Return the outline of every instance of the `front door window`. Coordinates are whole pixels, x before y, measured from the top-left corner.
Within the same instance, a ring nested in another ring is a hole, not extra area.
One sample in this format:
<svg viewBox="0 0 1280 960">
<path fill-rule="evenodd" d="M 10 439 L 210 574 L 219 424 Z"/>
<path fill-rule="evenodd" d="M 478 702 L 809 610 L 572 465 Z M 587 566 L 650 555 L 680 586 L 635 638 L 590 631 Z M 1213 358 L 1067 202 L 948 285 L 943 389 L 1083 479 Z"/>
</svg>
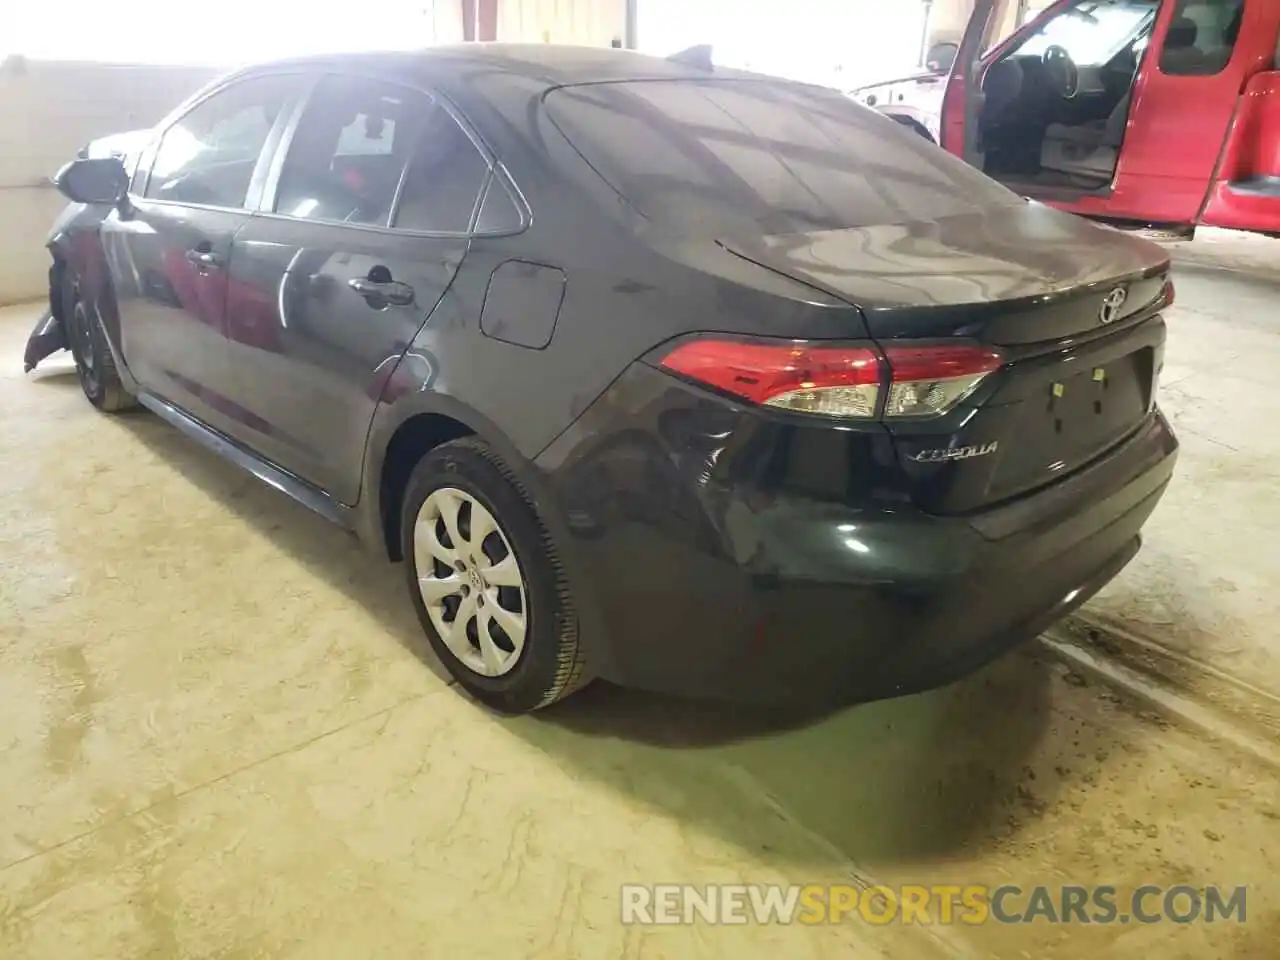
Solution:
<svg viewBox="0 0 1280 960">
<path fill-rule="evenodd" d="M 149 199 L 233 209 L 245 208 L 251 180 L 271 130 L 280 121 L 283 108 L 291 102 L 299 81 L 291 76 L 261 76 L 233 84 L 198 104 L 164 133 L 150 171 L 145 196 Z"/>
<path fill-rule="evenodd" d="M 1100 68 L 1133 44 L 1153 20 L 1158 3 L 1154 0 L 1124 0 L 1120 3 L 1103 0 L 1081 0 L 1049 20 L 1021 44 L 1017 52 L 1022 57 L 1043 57 L 1052 46 L 1062 48 L 1078 68 Z"/>
</svg>

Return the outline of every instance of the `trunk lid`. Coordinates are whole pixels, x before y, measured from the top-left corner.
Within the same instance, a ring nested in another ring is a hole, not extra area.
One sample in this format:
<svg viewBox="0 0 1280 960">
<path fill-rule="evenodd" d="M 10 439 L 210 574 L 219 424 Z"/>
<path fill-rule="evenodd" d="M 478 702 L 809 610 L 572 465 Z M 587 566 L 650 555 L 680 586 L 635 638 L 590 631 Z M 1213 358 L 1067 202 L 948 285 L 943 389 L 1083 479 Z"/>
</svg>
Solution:
<svg viewBox="0 0 1280 960">
<path fill-rule="evenodd" d="M 998 346 L 1044 343 L 1097 331 L 1103 298 L 1121 284 L 1128 289 L 1119 320 L 1134 313 L 1159 294 L 1168 270 L 1168 254 L 1152 243 L 1034 203 L 1018 203 L 940 219 L 779 236 L 723 237 L 720 242 L 731 252 L 764 267 L 799 279 L 860 307 L 872 336 L 878 339 L 962 336 Z"/>
<path fill-rule="evenodd" d="M 1018 205 L 943 220 L 721 242 L 735 254 L 841 297 L 861 309 L 872 337 L 882 347 L 905 341 L 978 343 L 999 348 L 1006 361 L 973 395 L 943 417 L 886 421 L 914 503 L 939 514 L 968 513 L 1043 487 L 1086 465 L 1136 430 L 1153 411 L 1156 380 L 1162 362 L 1165 330 L 1159 311 L 1167 304 L 1168 256 L 1153 244 L 1035 204 Z"/>
</svg>

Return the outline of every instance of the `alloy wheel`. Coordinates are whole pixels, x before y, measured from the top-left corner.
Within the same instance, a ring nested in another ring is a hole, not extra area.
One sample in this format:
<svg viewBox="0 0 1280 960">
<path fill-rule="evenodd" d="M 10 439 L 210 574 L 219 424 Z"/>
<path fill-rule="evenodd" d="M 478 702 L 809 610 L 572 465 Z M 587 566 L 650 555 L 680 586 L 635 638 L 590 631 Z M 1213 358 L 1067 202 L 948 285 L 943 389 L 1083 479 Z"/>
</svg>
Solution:
<svg viewBox="0 0 1280 960">
<path fill-rule="evenodd" d="M 524 575 L 508 537 L 490 511 L 471 494 L 451 486 L 434 489 L 419 509 L 413 529 L 413 544 L 418 585 L 429 619 L 448 650 L 469 670 L 486 677 L 501 677 L 515 668 L 524 649 L 528 626 L 527 591 Z"/>
</svg>

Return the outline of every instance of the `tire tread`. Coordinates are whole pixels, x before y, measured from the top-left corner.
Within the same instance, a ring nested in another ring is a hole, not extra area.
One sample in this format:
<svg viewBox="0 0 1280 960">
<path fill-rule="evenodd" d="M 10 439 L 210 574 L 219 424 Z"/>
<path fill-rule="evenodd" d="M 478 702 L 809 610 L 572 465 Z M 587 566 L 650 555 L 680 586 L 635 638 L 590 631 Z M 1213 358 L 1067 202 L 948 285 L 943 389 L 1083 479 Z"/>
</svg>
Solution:
<svg viewBox="0 0 1280 960">
<path fill-rule="evenodd" d="M 91 333 L 98 386 L 97 395 L 90 395 L 86 389 L 86 396 L 95 407 L 105 413 L 123 413 L 137 409 L 139 405 L 137 398 L 125 387 L 115 363 L 114 355 L 101 328 L 96 305 L 90 302 L 85 304 L 93 325 Z M 76 334 L 67 327 L 80 294 L 78 284 L 69 277 L 63 280 L 63 323 L 69 345 Z"/>
<path fill-rule="evenodd" d="M 415 472 L 429 462 L 433 464 L 447 462 L 450 454 L 460 454 L 459 460 L 481 460 L 523 505 L 540 541 L 542 555 L 536 560 L 547 565 L 550 575 L 550 587 L 556 602 L 550 614 L 553 620 L 554 663 L 550 678 L 541 689 L 531 684 L 520 693 L 484 693 L 481 698 L 504 712 L 524 712 L 538 710 L 551 705 L 584 687 L 593 679 L 579 635 L 579 619 L 565 568 L 550 532 L 540 516 L 528 489 L 502 457 L 486 442 L 474 435 L 444 442 L 433 448 L 424 456 Z M 412 552 L 410 511 L 413 502 L 410 497 L 401 507 L 401 525 L 406 563 L 411 562 Z M 412 477 L 408 489 L 415 488 Z"/>
</svg>

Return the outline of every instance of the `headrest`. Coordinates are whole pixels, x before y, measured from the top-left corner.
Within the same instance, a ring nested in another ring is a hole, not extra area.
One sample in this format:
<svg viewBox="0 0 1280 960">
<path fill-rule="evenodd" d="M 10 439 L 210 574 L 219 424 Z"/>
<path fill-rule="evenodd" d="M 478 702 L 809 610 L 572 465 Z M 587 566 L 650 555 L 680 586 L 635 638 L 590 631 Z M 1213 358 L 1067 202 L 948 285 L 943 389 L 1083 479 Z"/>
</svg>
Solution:
<svg viewBox="0 0 1280 960">
<path fill-rule="evenodd" d="M 1178 17 L 1171 23 L 1166 40 L 1166 49 L 1184 49 L 1194 47 L 1198 36 L 1198 27 L 1194 20 L 1187 17 Z"/>
</svg>

